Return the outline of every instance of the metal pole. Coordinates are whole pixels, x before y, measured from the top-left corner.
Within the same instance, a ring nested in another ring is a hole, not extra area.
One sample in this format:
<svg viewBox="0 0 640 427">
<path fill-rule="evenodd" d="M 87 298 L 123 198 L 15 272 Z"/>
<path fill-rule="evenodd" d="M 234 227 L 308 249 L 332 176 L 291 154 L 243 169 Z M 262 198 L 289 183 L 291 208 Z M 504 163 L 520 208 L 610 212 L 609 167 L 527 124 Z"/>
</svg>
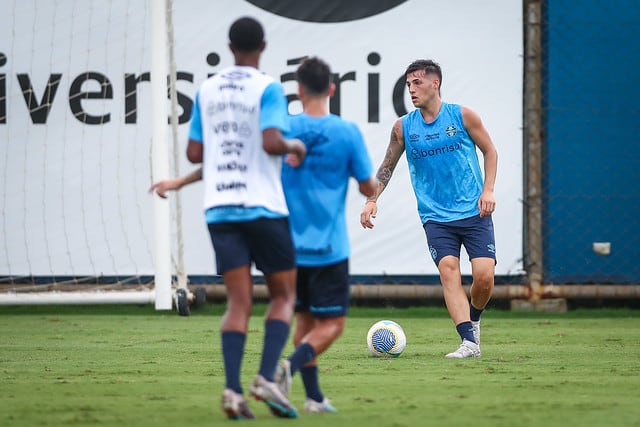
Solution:
<svg viewBox="0 0 640 427">
<path fill-rule="evenodd" d="M 543 281 L 543 233 L 544 229 L 542 199 L 543 192 L 542 181 L 543 124 L 542 119 L 542 47 L 541 26 L 542 0 L 525 0 L 526 6 L 525 59 L 525 90 L 524 97 L 525 107 L 524 128 L 525 148 L 524 152 L 525 172 L 525 189 L 524 193 L 525 201 L 525 266 L 532 292 L 532 299 L 539 298 L 542 292 L 541 286 Z"/>
</svg>

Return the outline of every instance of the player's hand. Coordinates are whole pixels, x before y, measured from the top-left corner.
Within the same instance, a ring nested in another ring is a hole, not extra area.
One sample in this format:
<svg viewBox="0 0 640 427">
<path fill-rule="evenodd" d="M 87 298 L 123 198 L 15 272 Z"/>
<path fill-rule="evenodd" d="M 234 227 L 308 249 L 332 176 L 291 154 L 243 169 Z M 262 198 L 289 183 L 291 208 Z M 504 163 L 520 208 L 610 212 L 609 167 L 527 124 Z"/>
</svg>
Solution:
<svg viewBox="0 0 640 427">
<path fill-rule="evenodd" d="M 162 198 L 167 198 L 167 192 L 172 190 L 176 190 L 180 188 L 179 183 L 177 179 L 169 179 L 165 180 L 162 180 L 155 183 L 148 189 L 149 193 L 155 192 Z"/>
<path fill-rule="evenodd" d="M 290 166 L 295 168 L 299 166 L 300 166 L 301 162 L 300 158 L 297 156 L 291 153 L 290 153 L 285 156 L 284 161 L 286 164 Z"/>
<path fill-rule="evenodd" d="M 292 167 L 296 167 L 300 166 L 307 154 L 307 149 L 305 144 L 301 140 L 297 139 L 291 139 L 290 142 L 292 146 L 291 150 L 285 157 L 285 161 L 288 165 Z"/>
<path fill-rule="evenodd" d="M 489 191 L 483 191 L 478 201 L 478 207 L 480 211 L 480 217 L 490 216 L 495 210 L 496 204 L 493 192 Z"/>
<path fill-rule="evenodd" d="M 367 201 L 365 204 L 361 213 L 360 221 L 363 228 L 373 229 L 374 223 L 372 222 L 372 218 L 375 218 L 377 213 L 377 203 L 374 201 Z"/>
</svg>

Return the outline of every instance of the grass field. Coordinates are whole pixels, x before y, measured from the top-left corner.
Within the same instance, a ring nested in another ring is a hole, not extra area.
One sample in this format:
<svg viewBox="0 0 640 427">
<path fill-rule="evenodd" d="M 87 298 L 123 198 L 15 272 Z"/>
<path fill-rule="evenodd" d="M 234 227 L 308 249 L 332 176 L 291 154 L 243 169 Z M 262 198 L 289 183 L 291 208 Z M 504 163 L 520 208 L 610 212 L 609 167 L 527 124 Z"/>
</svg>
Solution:
<svg viewBox="0 0 640 427">
<path fill-rule="evenodd" d="M 353 308 L 343 337 L 321 357 L 321 387 L 339 410 L 338 414 L 303 414 L 296 421 L 273 418 L 262 403 L 249 402 L 258 419 L 250 422 L 264 427 L 289 423 L 304 426 L 523 426 L 640 426 L 640 310 L 578 310 L 562 314 L 524 313 L 490 310 L 483 315 L 482 359 L 444 360 L 443 355 L 456 347 L 459 341 L 445 310 L 438 308 Z M 224 380 L 218 336 L 222 306 L 209 306 L 189 317 L 179 317 L 173 312 L 154 312 L 152 307 L 0 307 L 0 426 L 209 426 L 229 423 L 218 407 Z M 364 340 L 370 324 L 385 317 L 396 320 L 405 328 L 409 344 L 399 359 L 378 359 L 370 357 Z M 262 306 L 258 306 L 252 319 L 242 379 L 246 389 L 257 369 L 262 337 Z M 295 377 L 291 400 L 301 409 L 304 399 L 301 380 Z"/>
</svg>

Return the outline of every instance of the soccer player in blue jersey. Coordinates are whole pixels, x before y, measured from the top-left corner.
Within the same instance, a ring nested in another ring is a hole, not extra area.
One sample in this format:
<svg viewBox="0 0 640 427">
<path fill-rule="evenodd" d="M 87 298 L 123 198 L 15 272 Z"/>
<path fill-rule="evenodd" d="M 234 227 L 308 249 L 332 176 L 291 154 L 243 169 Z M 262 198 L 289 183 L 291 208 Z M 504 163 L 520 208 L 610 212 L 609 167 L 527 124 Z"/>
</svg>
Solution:
<svg viewBox="0 0 640 427">
<path fill-rule="evenodd" d="M 303 106 L 303 113 L 293 116 L 288 137 L 301 139 L 307 147 L 307 156 L 301 165 L 293 156 L 287 156 L 282 173 L 283 185 L 288 206 L 291 212 L 290 221 L 296 253 L 298 272 L 297 279 L 296 324 L 293 336 L 296 349 L 280 366 L 276 378 L 287 392 L 291 384 L 291 375 L 299 371 L 305 388 L 306 397 L 305 412 L 335 412 L 335 409 L 321 391 L 318 379 L 317 358 L 342 334 L 350 301 L 349 268 L 350 247 L 345 216 L 345 203 L 349 182 L 352 177 L 358 182 L 360 192 L 367 197 L 373 196 L 376 188 L 372 164 L 361 133 L 356 125 L 329 112 L 328 101 L 336 89 L 331 80 L 331 68 L 321 59 L 314 57 L 303 61 L 297 70 L 298 94 Z"/>
<path fill-rule="evenodd" d="M 289 336 L 295 301 L 295 255 L 288 219 L 289 214 L 281 182 L 282 155 L 291 154 L 299 163 L 305 157 L 306 147 L 300 140 L 283 138 L 283 132 L 289 131 L 289 118 L 286 98 L 281 83 L 258 70 L 260 57 L 266 45 L 262 25 L 253 18 L 243 17 L 233 23 L 229 31 L 229 45 L 236 63 L 206 80 L 197 91 L 191 120 L 187 156 L 192 163 L 202 163 L 201 169 L 176 182 L 159 182 L 152 187 L 159 195 L 200 178 L 204 181 L 204 211 L 216 258 L 217 272 L 223 276 L 227 297 L 227 307 L 221 325 L 222 349 L 226 379 L 221 406 L 230 419 L 254 418 L 246 403 L 240 379 L 240 373 L 252 303 L 252 279 L 250 270 L 252 263 L 263 272 L 269 292 L 270 302 L 266 315 L 263 349 L 259 371 L 250 388 L 250 394 L 258 400 L 264 401 L 276 416 L 297 418 L 297 411 L 274 380 L 276 367 Z"/>
<path fill-rule="evenodd" d="M 443 102 L 440 95 L 442 73 L 440 65 L 431 60 L 417 60 L 409 65 L 405 72 L 407 88 L 416 109 L 401 117 L 394 123 L 386 154 L 377 172 L 378 187 L 374 196 L 368 199 L 361 213 L 361 225 L 366 228 L 374 228 L 372 220 L 377 214 L 377 199 L 386 187 L 403 152 L 406 156 L 421 221 L 426 234 L 430 253 L 439 270 L 446 306 L 462 341 L 458 349 L 444 356 L 452 359 L 480 357 L 480 317 L 493 292 L 496 252 L 492 214 L 495 208 L 494 186 L 497 169 L 497 151 L 478 114 L 469 107 Z M 460 249 L 463 244 L 470 258 L 473 281 L 470 292 L 470 303 L 463 287 L 460 266 Z M 483 166 L 481 170 L 476 148 L 482 152 Z"/>
</svg>

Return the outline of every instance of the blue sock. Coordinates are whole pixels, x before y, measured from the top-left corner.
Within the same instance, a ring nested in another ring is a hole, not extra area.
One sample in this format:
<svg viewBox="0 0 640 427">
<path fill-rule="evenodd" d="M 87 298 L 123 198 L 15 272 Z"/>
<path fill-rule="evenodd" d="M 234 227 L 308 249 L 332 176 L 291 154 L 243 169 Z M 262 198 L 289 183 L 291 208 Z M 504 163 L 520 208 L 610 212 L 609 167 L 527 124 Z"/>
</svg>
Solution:
<svg viewBox="0 0 640 427">
<path fill-rule="evenodd" d="M 273 381 L 276 367 L 285 345 L 289 336 L 290 328 L 288 324 L 280 320 L 268 320 L 265 324 L 265 329 L 262 356 L 259 372 L 267 381 Z"/>
<path fill-rule="evenodd" d="M 470 306 L 470 315 L 471 321 L 472 321 L 476 322 L 480 320 L 480 317 L 484 309 L 479 309 L 475 308 L 471 303 Z"/>
<path fill-rule="evenodd" d="M 324 400 L 324 396 L 320 389 L 319 385 L 318 376 L 318 370 L 317 366 L 310 366 L 304 367 L 304 366 L 300 369 L 300 373 L 304 385 L 307 398 L 313 399 L 318 402 L 322 402 Z"/>
<path fill-rule="evenodd" d="M 221 335 L 223 359 L 226 378 L 226 382 L 225 387 L 230 389 L 237 393 L 242 394 L 243 392 L 240 379 L 240 373 L 246 338 L 244 333 L 232 331 L 223 331 Z"/>
<path fill-rule="evenodd" d="M 296 371 L 301 369 L 305 364 L 314 359 L 315 355 L 315 351 L 312 346 L 308 343 L 302 343 L 297 347 L 293 353 L 288 359 L 291 363 L 290 367 L 292 376 Z"/>
<path fill-rule="evenodd" d="M 461 338 L 475 343 L 475 339 L 473 333 L 473 328 L 470 320 L 456 325 L 457 332 L 458 332 Z"/>
</svg>

